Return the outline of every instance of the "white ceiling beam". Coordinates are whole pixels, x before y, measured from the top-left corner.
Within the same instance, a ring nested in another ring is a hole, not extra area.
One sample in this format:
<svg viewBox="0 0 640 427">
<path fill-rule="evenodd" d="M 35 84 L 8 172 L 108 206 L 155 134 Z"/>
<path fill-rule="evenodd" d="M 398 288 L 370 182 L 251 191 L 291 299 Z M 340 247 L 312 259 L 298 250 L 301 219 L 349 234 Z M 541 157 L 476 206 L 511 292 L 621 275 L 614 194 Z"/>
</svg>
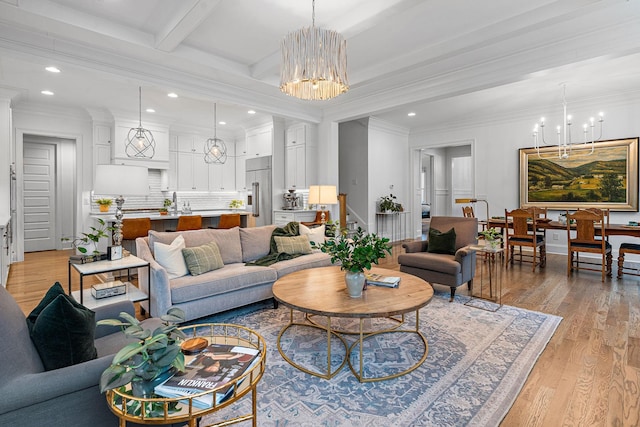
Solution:
<svg viewBox="0 0 640 427">
<path fill-rule="evenodd" d="M 180 5 L 180 9 L 173 14 L 170 19 L 155 35 L 155 47 L 165 52 L 171 52 L 187 38 L 203 21 L 209 17 L 221 0 L 197 0 L 185 1 L 183 0 Z"/>
</svg>

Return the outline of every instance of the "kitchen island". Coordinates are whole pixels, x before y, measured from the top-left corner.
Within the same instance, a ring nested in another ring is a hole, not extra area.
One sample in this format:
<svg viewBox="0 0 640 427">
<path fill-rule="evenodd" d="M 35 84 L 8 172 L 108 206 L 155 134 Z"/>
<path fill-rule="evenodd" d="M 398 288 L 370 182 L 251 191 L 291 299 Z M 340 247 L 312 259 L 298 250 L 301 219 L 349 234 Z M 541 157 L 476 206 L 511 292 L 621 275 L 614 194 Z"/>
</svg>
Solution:
<svg viewBox="0 0 640 427">
<path fill-rule="evenodd" d="M 239 213 L 241 216 L 241 227 L 245 227 L 250 226 L 250 216 L 251 212 L 244 210 L 220 209 L 216 210 L 200 210 L 194 211 L 190 214 L 184 214 L 180 213 L 176 214 L 170 213 L 166 215 L 161 215 L 157 210 L 139 211 L 124 211 L 123 219 L 134 218 L 151 218 L 151 229 L 157 231 L 165 231 L 171 229 L 175 230 L 179 216 L 186 215 L 199 215 L 203 217 L 202 228 L 216 227 L 222 214 Z M 102 219 L 111 225 L 115 222 L 115 215 L 112 213 L 93 213 L 90 217 Z"/>
</svg>

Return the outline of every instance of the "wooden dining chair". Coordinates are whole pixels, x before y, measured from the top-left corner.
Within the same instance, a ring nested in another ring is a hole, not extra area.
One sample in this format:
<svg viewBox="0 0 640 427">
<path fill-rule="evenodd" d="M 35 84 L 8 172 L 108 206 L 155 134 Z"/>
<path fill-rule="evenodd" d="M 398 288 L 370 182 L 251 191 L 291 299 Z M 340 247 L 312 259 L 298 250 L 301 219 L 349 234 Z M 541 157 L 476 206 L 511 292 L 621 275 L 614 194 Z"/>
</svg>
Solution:
<svg viewBox="0 0 640 427">
<path fill-rule="evenodd" d="M 604 283 L 605 276 L 611 276 L 612 272 L 612 250 L 611 246 L 605 237 L 607 224 L 604 210 L 596 209 L 580 209 L 573 213 L 567 213 L 567 239 L 568 243 L 567 276 L 571 275 L 573 271 L 581 269 L 601 272 L 601 279 Z M 592 262 L 587 259 L 581 260 L 579 256 L 580 252 L 595 254 L 599 254 L 601 258 L 601 263 Z M 596 229 L 600 228 L 600 236 L 596 236 Z M 596 269 L 594 266 L 600 266 Z"/>
<path fill-rule="evenodd" d="M 532 271 L 535 271 L 536 265 L 543 269 L 546 264 L 546 241 L 543 235 L 537 234 L 536 216 L 531 210 L 519 208 L 511 211 L 505 210 L 505 222 L 511 225 L 507 227 L 506 238 L 507 262 L 513 265 L 516 254 L 515 250 L 518 246 L 518 259 L 520 263 L 525 262 L 532 262 Z M 532 256 L 524 252 L 522 247 L 529 247 L 532 251 Z"/>
<path fill-rule="evenodd" d="M 473 206 L 462 206 L 463 217 L 472 218 L 476 217 L 475 216 Z"/>
</svg>

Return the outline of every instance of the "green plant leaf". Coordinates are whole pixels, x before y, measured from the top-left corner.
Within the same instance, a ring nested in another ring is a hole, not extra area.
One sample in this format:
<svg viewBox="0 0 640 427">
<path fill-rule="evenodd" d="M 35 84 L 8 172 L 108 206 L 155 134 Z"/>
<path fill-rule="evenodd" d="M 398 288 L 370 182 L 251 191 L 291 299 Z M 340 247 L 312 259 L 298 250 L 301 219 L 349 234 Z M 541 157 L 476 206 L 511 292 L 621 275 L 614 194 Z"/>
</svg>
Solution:
<svg viewBox="0 0 640 427">
<path fill-rule="evenodd" d="M 117 365 L 111 365 L 102 373 L 99 384 L 101 392 L 126 385 L 133 379 L 134 375 L 133 371 L 127 370 L 125 367 Z"/>
</svg>

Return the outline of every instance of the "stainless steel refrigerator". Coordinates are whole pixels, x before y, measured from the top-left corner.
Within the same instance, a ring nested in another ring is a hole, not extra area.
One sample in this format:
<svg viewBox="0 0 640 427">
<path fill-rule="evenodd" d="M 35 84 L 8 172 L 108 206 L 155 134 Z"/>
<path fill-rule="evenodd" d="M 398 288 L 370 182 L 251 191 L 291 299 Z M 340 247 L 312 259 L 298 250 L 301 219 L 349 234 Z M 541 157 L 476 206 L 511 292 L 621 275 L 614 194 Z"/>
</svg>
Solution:
<svg viewBox="0 0 640 427">
<path fill-rule="evenodd" d="M 246 160 L 246 184 L 251 188 L 249 196 L 252 215 L 255 219 L 256 226 L 259 226 L 272 224 L 272 191 L 271 156 L 265 156 Z"/>
</svg>

